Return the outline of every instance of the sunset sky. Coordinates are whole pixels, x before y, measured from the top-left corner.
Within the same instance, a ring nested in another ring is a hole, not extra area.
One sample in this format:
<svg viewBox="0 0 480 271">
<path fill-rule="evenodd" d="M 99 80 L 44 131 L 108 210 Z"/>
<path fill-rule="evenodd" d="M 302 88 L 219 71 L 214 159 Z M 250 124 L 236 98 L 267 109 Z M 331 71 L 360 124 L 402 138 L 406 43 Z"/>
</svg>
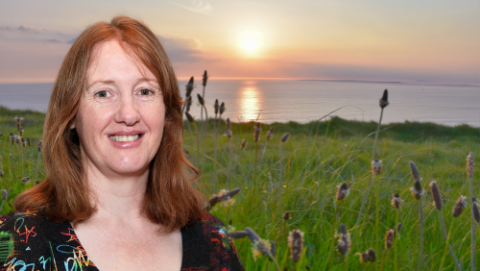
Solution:
<svg viewBox="0 0 480 271">
<path fill-rule="evenodd" d="M 191 0 L 172 1 L 154 0 L 150 1 L 98 0 L 69 1 L 61 0 L 0 0 L 0 82 L 28 82 L 53 81 L 63 58 L 74 40 L 85 27 L 97 21 L 109 21 L 113 16 L 123 14 L 142 20 L 158 35 L 173 63 L 179 78 L 200 77 L 206 68 L 213 79 L 232 78 L 294 78 L 420 82 L 455 84 L 480 84 L 480 1 L 448 1 L 444 0 L 408 1 L 344 1 L 301 0 L 297 1 L 272 0 L 242 1 L 212 0 L 203 1 Z"/>
</svg>

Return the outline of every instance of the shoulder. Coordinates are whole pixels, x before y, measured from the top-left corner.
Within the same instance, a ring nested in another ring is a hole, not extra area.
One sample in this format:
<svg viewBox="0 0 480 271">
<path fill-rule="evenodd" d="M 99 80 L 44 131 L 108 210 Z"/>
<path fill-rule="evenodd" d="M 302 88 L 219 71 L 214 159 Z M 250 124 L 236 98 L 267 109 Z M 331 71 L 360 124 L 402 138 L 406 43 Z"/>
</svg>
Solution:
<svg viewBox="0 0 480 271">
<path fill-rule="evenodd" d="M 0 270 L 5 270 L 2 268 L 21 265 L 24 266 L 33 266 L 38 256 L 44 252 L 45 244 L 42 232 L 45 222 L 45 217 L 31 212 L 24 212 L 16 211 L 5 215 L 0 218 Z"/>
<path fill-rule="evenodd" d="M 208 212 L 204 212 L 200 220 L 188 225 L 182 229 L 182 241 L 183 245 L 184 261 L 182 268 L 201 267 L 205 266 L 214 267 L 218 267 L 218 270 L 225 270 L 231 271 L 244 270 L 238 257 L 236 250 L 232 241 L 228 234 L 225 224 L 219 219 Z M 217 270 L 213 267 L 212 270 Z"/>
</svg>

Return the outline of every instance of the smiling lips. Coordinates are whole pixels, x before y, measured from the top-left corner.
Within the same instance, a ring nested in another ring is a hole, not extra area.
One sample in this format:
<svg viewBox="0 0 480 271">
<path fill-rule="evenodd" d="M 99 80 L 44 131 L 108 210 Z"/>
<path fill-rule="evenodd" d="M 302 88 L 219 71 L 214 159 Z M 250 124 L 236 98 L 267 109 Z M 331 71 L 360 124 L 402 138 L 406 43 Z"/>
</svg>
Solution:
<svg viewBox="0 0 480 271">
<path fill-rule="evenodd" d="M 137 140 L 140 136 L 139 134 L 135 135 L 115 135 L 109 136 L 109 138 L 117 142 L 129 142 Z"/>
</svg>

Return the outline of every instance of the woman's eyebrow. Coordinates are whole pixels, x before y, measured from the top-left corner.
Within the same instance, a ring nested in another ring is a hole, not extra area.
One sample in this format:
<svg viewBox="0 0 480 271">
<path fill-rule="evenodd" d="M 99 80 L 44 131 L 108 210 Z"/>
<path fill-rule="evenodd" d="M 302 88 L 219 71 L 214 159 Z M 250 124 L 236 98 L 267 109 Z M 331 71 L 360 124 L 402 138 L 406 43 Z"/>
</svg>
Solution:
<svg viewBox="0 0 480 271">
<path fill-rule="evenodd" d="M 113 84 L 114 82 L 114 80 L 99 80 L 95 81 L 89 85 L 88 84 L 87 89 L 90 89 L 93 85 L 101 83 L 104 84 Z"/>
</svg>

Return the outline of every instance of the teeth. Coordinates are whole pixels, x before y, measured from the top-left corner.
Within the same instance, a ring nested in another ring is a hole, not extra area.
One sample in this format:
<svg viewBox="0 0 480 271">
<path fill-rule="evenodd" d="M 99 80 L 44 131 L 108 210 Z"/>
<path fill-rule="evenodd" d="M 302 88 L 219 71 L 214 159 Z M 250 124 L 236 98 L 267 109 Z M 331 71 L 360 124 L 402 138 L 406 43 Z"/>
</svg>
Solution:
<svg viewBox="0 0 480 271">
<path fill-rule="evenodd" d="M 113 135 L 115 136 L 110 136 L 110 140 L 111 139 L 118 142 L 128 142 L 136 140 L 139 138 L 139 135 Z"/>
</svg>

